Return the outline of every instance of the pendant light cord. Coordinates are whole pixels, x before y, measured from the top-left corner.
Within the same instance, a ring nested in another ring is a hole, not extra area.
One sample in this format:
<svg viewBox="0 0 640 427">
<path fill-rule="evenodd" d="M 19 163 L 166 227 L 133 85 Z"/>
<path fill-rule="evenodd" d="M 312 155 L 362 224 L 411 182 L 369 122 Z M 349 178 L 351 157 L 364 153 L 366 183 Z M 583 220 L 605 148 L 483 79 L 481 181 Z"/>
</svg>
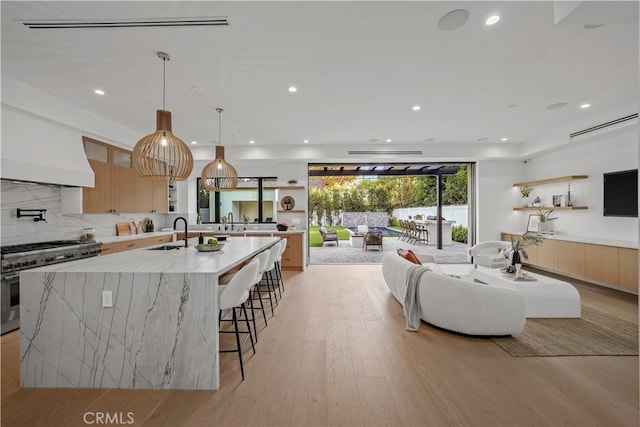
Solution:
<svg viewBox="0 0 640 427">
<path fill-rule="evenodd" d="M 222 124 L 221 117 L 223 111 L 225 111 L 221 108 L 217 108 L 216 111 L 218 112 L 219 118 L 219 138 L 218 145 L 222 145 L 221 142 L 221 138 Z"/>
<path fill-rule="evenodd" d="M 165 103 L 166 95 L 166 60 L 167 59 L 163 58 L 163 111 L 166 111 Z"/>
</svg>

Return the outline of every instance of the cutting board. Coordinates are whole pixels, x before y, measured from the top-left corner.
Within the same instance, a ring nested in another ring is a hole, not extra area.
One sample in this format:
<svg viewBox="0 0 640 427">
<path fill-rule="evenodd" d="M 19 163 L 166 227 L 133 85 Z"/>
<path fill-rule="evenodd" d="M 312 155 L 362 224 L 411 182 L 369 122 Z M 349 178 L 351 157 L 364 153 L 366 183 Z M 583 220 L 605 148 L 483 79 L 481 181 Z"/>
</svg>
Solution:
<svg viewBox="0 0 640 427">
<path fill-rule="evenodd" d="M 130 223 L 118 223 L 116 224 L 117 234 L 119 236 L 126 235 L 130 235 L 131 233 Z"/>
</svg>

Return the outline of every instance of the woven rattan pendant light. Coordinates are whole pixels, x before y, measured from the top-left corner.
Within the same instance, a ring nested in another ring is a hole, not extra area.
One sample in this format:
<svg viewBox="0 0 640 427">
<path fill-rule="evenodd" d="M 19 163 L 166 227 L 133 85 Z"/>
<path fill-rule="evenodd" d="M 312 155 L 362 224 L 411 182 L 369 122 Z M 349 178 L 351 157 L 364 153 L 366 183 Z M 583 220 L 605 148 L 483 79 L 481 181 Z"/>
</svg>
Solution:
<svg viewBox="0 0 640 427">
<path fill-rule="evenodd" d="M 157 180 L 184 180 L 189 177 L 193 168 L 193 156 L 188 146 L 180 139 L 173 134 L 171 128 L 171 112 L 165 110 L 166 62 L 171 59 L 168 54 L 163 52 L 157 52 L 158 57 L 163 61 L 163 110 L 157 110 L 157 131 L 142 138 L 135 146 L 133 152 L 133 166 L 138 175 Z"/>
<path fill-rule="evenodd" d="M 215 149 L 215 159 L 204 167 L 201 176 L 201 182 L 203 187 L 208 190 L 218 192 L 234 190 L 238 184 L 238 175 L 236 169 L 225 160 L 224 155 L 224 146 L 221 145 L 222 121 L 222 108 L 217 108 L 219 119 L 219 135 L 218 144 Z"/>
</svg>

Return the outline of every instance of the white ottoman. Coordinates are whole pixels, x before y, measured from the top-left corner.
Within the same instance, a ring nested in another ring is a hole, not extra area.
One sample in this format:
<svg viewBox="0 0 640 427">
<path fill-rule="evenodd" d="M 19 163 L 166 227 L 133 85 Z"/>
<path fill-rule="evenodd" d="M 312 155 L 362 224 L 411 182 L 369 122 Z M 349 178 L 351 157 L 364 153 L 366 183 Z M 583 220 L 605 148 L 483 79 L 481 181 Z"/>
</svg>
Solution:
<svg viewBox="0 0 640 427">
<path fill-rule="evenodd" d="M 538 280 L 530 281 L 515 280 L 504 275 L 499 269 L 488 269 L 480 267 L 469 272 L 472 278 L 491 285 L 502 286 L 516 289 L 523 295 L 525 303 L 525 317 L 530 318 L 579 318 L 581 314 L 581 303 L 580 296 L 576 288 L 569 283 L 537 274 L 531 273 L 526 274 Z"/>
</svg>

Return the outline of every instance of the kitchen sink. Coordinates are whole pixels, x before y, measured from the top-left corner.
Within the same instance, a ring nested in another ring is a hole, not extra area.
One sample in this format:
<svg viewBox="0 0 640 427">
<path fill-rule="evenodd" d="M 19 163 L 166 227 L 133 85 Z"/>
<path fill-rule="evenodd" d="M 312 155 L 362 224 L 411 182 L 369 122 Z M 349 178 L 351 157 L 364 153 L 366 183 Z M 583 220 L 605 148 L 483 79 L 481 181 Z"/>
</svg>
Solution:
<svg viewBox="0 0 640 427">
<path fill-rule="evenodd" d="M 184 246 L 174 245 L 163 245 L 161 246 L 149 248 L 146 250 L 173 250 L 180 249 Z"/>
</svg>

